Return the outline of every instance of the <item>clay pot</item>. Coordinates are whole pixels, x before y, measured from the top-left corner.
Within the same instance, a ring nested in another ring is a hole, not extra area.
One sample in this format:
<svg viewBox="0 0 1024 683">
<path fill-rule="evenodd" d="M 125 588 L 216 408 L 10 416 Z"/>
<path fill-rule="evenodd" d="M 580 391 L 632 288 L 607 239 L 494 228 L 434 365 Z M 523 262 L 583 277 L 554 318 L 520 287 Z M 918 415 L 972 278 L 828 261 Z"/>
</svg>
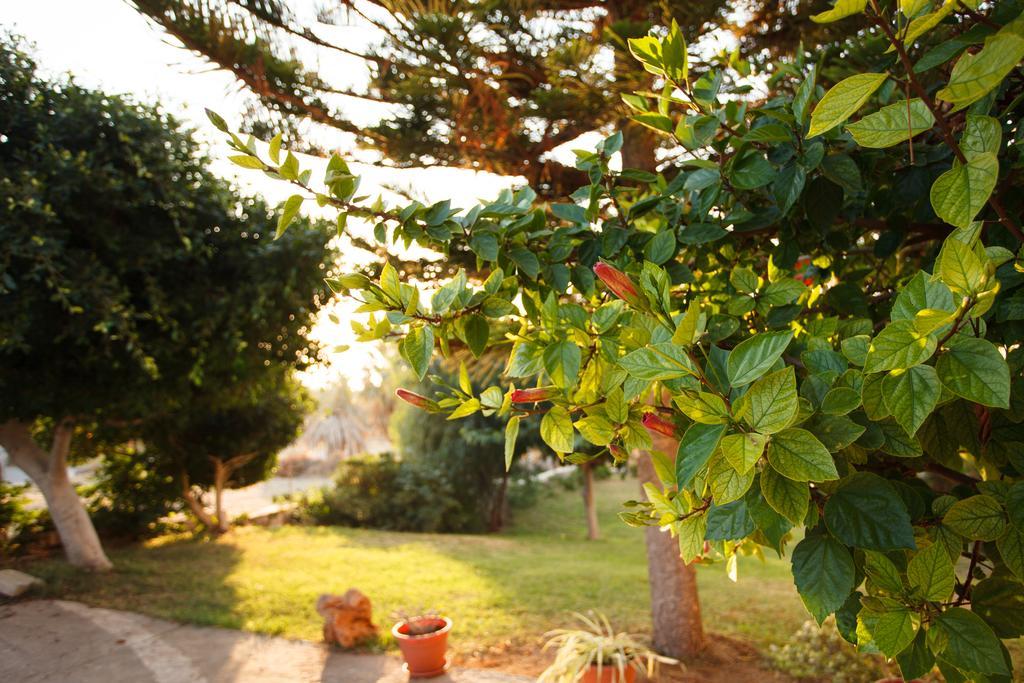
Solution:
<svg viewBox="0 0 1024 683">
<path fill-rule="evenodd" d="M 435 622 L 442 627 L 433 632 L 422 635 L 408 635 L 409 625 L 406 621 L 398 622 L 392 629 L 392 634 L 398 644 L 406 663 L 406 667 L 411 678 L 427 678 L 442 675 L 447 667 L 446 654 L 448 633 L 453 625 L 449 618 L 417 620 L 417 625 L 426 622 Z"/>
<path fill-rule="evenodd" d="M 632 666 L 627 666 L 624 671 L 625 676 L 624 680 L 619 674 L 618 668 L 613 665 L 601 666 L 600 676 L 596 665 L 591 665 L 589 669 L 585 672 L 580 683 L 634 683 L 636 675 L 636 671 Z"/>
</svg>

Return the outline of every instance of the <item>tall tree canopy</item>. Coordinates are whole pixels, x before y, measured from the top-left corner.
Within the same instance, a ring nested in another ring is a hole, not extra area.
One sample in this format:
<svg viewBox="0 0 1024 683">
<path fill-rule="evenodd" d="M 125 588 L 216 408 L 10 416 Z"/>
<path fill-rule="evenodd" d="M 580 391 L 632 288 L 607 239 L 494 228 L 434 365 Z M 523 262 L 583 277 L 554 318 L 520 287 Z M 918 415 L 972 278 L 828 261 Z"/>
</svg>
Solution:
<svg viewBox="0 0 1024 683">
<path fill-rule="evenodd" d="M 721 0 L 614 0 L 420 1 L 334 2 L 300 5 L 272 0 L 131 0 L 131 4 L 187 47 L 234 74 L 259 101 L 246 122 L 257 135 L 270 129 L 300 130 L 296 123 L 308 119 L 345 131 L 398 167 L 453 166 L 524 177 L 541 196 L 561 197 L 586 181 L 582 173 L 548 158 L 551 151 L 585 133 L 626 123 L 628 111 L 619 96 L 649 87 L 651 76 L 626 53 L 626 40 L 644 35 L 652 25 L 675 18 L 689 36 L 728 26 L 737 32 L 751 54 L 788 52 L 822 30 L 807 19 L 811 5 L 824 10 L 827 2 L 725 2 Z M 368 84 L 352 86 L 320 67 L 316 55 L 343 55 L 368 69 Z M 630 125 L 625 148 L 628 166 L 652 166 L 654 140 Z M 364 128 L 351 119 L 353 99 L 388 105 L 381 123 Z M 331 25 L 348 21 L 365 28 L 374 41 L 354 48 L 350 36 L 333 30 Z"/>
<path fill-rule="evenodd" d="M 104 444 L 137 437 L 146 419 L 187 406 L 197 386 L 211 392 L 249 378 L 253 368 L 299 368 L 317 354 L 306 338 L 321 294 L 324 242 L 311 231 L 271 241 L 276 220 L 261 201 L 239 197 L 225 182 L 211 175 L 191 133 L 160 110 L 82 87 L 69 80 L 49 81 L 38 75 L 35 62 L 14 39 L 0 42 L 0 443 L 41 489 L 71 561 L 98 569 L 109 565 L 66 473 L 67 457 L 101 452 Z"/>
<path fill-rule="evenodd" d="M 340 158 L 313 192 L 348 216 L 374 216 L 384 238 L 413 239 L 441 251 L 486 238 L 495 248 L 479 255 L 480 279 L 461 273 L 427 295 L 386 265 L 378 278 L 356 273 L 329 280 L 334 290 L 363 302 L 369 337 L 397 338 L 404 358 L 423 377 L 436 350 L 478 356 L 493 347 L 508 353 L 507 375 L 530 389 L 439 386 L 427 396 L 407 396 L 412 404 L 456 419 L 481 412 L 508 416 L 507 443 L 514 444 L 521 421 L 540 418 L 541 436 L 552 449 L 572 459 L 576 434 L 617 457 L 652 446 L 651 433 L 679 443 L 675 450 L 650 453 L 656 480 L 621 515 L 631 525 L 668 528 L 683 559 L 722 563 L 739 581 L 746 558 L 766 552 L 790 553 L 794 582 L 809 613 L 820 623 L 833 614 L 839 634 L 860 648 L 895 659 L 906 679 L 922 678 L 937 666 L 947 681 L 1005 681 L 1014 675 L 1004 640 L 1024 636 L 1024 410 L 1024 252 L 1021 112 L 1024 107 L 1024 3 L 1014 0 L 986 4 L 841 0 L 814 19 L 846 34 L 843 53 L 814 49 L 815 59 L 779 59 L 760 75 L 768 93 L 752 95 L 724 74 L 735 68 L 729 61 L 690 59 L 679 27 L 629 42 L 633 53 L 665 86 L 631 100 L 637 119 L 664 132 L 681 149 L 672 175 L 614 169 L 623 136 L 615 133 L 576 162 L 590 180 L 565 203 L 537 206 L 528 188 L 439 221 L 431 208 L 353 204 L 337 174 Z M 239 162 L 280 175 L 279 162 L 231 137 Z"/>
</svg>

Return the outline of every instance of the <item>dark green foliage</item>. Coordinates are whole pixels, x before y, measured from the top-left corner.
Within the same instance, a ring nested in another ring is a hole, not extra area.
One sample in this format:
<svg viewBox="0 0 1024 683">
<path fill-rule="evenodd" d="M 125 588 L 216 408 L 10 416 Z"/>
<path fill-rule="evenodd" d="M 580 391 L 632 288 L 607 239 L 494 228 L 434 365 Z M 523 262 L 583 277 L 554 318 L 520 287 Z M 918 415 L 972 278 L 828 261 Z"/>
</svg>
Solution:
<svg viewBox="0 0 1024 683">
<path fill-rule="evenodd" d="M 72 79 L 45 80 L 17 38 L 0 38 L 0 420 L 30 425 L 37 442 L 47 441 L 56 420 L 70 417 L 77 427 L 70 453 L 73 459 L 109 454 L 93 503 L 104 527 L 116 535 L 146 534 L 182 493 L 182 474 L 203 487 L 211 483 L 211 456 L 228 458 L 253 453 L 231 481 L 252 483 L 268 474 L 273 453 L 293 437 L 304 407 L 289 374 L 315 360 L 319 349 L 306 338 L 323 293 L 324 240 L 308 220 L 297 218 L 300 228 L 272 241 L 278 219 L 263 201 L 243 196 L 208 170 L 209 161 L 191 131 L 158 108 L 78 86 Z M 146 442 L 145 456 L 129 458 L 124 443 Z"/>
<path fill-rule="evenodd" d="M 21 485 L 12 484 L 5 481 L 0 481 L 0 558 L 13 556 L 25 550 L 44 533 L 53 529 L 46 510 L 30 509 L 25 494 L 29 487 L 27 484 Z"/>
<path fill-rule="evenodd" d="M 89 512 L 98 533 L 103 537 L 126 539 L 143 538 L 156 535 L 169 529 L 161 519 L 182 509 L 180 498 L 181 488 L 177 481 L 165 471 L 156 453 L 140 444 L 138 448 L 122 447 L 107 452 L 95 474 L 95 482 L 86 488 L 83 492 Z"/>
<path fill-rule="evenodd" d="M 212 176 L 189 131 L 157 109 L 67 83 L 42 82 L 31 59 L 16 42 L 0 44 L 0 238 L 0 419 L 65 415 L 124 423 L 190 400 L 190 392 L 207 378 L 229 383 L 243 364 L 303 364 L 315 351 L 303 338 L 321 291 L 319 266 L 324 256 L 323 239 L 313 231 L 299 230 L 271 243 L 275 219 L 262 201 L 238 197 L 226 183 Z"/>
</svg>

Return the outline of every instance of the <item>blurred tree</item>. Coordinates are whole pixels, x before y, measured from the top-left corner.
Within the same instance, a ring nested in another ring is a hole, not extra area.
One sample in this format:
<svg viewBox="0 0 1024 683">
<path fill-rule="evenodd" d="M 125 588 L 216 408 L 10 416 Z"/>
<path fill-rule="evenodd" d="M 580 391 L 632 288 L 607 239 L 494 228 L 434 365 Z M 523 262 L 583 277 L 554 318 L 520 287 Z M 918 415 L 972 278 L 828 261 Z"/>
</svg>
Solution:
<svg viewBox="0 0 1024 683">
<path fill-rule="evenodd" d="M 156 416 L 144 429 L 146 448 L 156 452 L 157 467 L 179 483 L 181 495 L 195 516 L 210 531 L 223 534 L 229 530 L 229 518 L 223 507 L 223 493 L 226 489 L 246 486 L 264 480 L 273 470 L 276 454 L 294 438 L 308 407 L 305 392 L 291 377 L 287 368 L 256 363 L 246 369 L 246 376 L 231 383 L 209 383 L 203 387 L 196 387 L 191 398 L 174 411 Z M 207 509 L 202 492 L 211 488 L 214 494 L 213 513 Z"/>
<path fill-rule="evenodd" d="M 68 475 L 68 459 L 90 457 L 136 436 L 147 419 L 188 406 L 199 386 L 209 390 L 250 377 L 253 367 L 288 368 L 305 365 L 317 352 L 305 338 L 322 291 L 323 237 L 312 230 L 294 231 L 276 242 L 260 238 L 274 231 L 274 219 L 262 202 L 238 197 L 227 184 L 211 175 L 191 133 L 159 109 L 77 86 L 72 80 L 46 81 L 16 38 L 0 38 L 0 444 L 41 490 L 71 563 L 93 569 L 110 568 L 96 533 Z"/>
</svg>

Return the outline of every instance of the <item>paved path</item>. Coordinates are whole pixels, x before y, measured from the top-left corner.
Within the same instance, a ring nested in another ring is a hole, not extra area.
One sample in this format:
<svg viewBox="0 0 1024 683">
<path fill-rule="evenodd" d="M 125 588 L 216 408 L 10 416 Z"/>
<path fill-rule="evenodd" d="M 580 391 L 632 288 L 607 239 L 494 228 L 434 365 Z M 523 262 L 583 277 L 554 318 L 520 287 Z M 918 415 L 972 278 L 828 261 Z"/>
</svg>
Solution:
<svg viewBox="0 0 1024 683">
<path fill-rule="evenodd" d="M 290 640 L 225 629 L 185 625 L 128 612 L 89 607 L 73 601 L 35 600 L 0 605 L 0 681 L 7 683 L 280 683 L 400 683 L 407 680 L 396 656 L 344 654 L 317 643 Z M 533 679 L 488 671 L 455 668 L 448 675 L 430 680 L 436 683 L 527 683 Z"/>
</svg>

